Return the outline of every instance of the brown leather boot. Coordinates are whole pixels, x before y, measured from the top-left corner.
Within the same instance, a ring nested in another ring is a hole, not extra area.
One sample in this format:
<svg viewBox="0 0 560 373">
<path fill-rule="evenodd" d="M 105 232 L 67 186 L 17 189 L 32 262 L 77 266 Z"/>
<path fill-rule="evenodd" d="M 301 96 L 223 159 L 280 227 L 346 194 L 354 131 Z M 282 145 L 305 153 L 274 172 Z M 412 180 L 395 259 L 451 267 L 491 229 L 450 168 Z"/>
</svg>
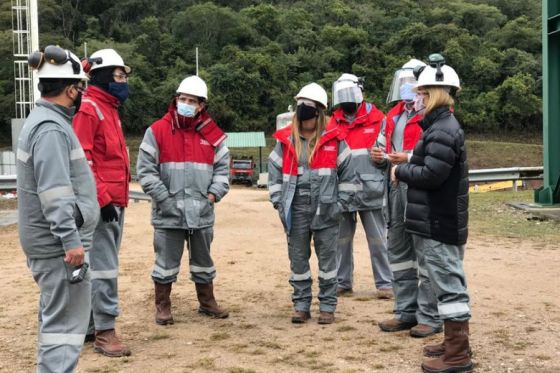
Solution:
<svg viewBox="0 0 560 373">
<path fill-rule="evenodd" d="M 174 324 L 174 320 L 171 313 L 171 306 L 170 295 L 172 288 L 172 283 L 162 284 L 154 281 L 155 289 L 155 299 L 156 311 L 155 320 L 157 324 L 162 325 Z"/>
<path fill-rule="evenodd" d="M 445 346 L 443 342 L 442 343 L 424 346 L 423 349 L 423 355 L 426 357 L 435 358 L 443 356 L 445 352 Z"/>
<path fill-rule="evenodd" d="M 418 323 L 416 322 L 405 322 L 395 318 L 392 319 L 386 320 L 385 320 L 379 323 L 378 325 L 381 330 L 385 332 L 394 332 L 411 329 L 413 327 Z"/>
<path fill-rule="evenodd" d="M 223 319 L 229 317 L 229 312 L 219 307 L 214 297 L 213 288 L 213 283 L 205 284 L 195 283 L 198 301 L 200 305 L 198 312 L 214 318 Z"/>
<path fill-rule="evenodd" d="M 334 314 L 335 313 L 331 312 L 320 311 L 320 315 L 318 319 L 318 324 L 330 324 L 334 323 L 335 319 Z"/>
<path fill-rule="evenodd" d="M 291 322 L 297 324 L 305 323 L 307 320 L 311 318 L 311 315 L 309 311 L 300 311 L 296 310 L 293 315 L 291 319 Z"/>
<path fill-rule="evenodd" d="M 95 352 L 101 353 L 106 356 L 113 357 L 129 356 L 131 353 L 130 349 L 120 341 L 116 334 L 114 329 L 107 330 L 95 330 L 95 340 L 93 345 Z"/>
<path fill-rule="evenodd" d="M 425 373 L 449 373 L 470 372 L 474 369 L 474 365 L 471 360 L 470 356 L 469 339 L 468 335 L 469 331 L 468 321 L 462 322 L 444 321 L 444 354 L 438 358 L 423 360 L 422 368 Z"/>
<path fill-rule="evenodd" d="M 410 329 L 410 335 L 413 337 L 419 338 L 423 338 L 439 333 L 443 330 L 441 326 L 437 327 L 435 327 L 425 324 L 419 324 Z"/>
</svg>

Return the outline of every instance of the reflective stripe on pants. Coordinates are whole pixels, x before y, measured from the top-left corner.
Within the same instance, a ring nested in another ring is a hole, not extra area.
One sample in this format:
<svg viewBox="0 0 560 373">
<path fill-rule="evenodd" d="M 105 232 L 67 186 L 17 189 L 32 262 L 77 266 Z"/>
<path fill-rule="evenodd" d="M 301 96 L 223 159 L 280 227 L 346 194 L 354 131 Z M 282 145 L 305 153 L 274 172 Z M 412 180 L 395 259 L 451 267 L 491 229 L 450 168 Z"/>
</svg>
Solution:
<svg viewBox="0 0 560 373">
<path fill-rule="evenodd" d="M 442 322 L 439 318 L 436 299 L 428 278 L 423 273 L 418 275 L 418 266 L 423 263 L 423 254 L 414 248 L 412 236 L 405 229 L 404 217 L 406 206 L 406 199 L 407 187 L 405 183 L 400 182 L 396 186 L 392 185 L 389 192 L 390 215 L 390 223 L 388 231 L 388 256 L 393 274 L 393 289 L 395 296 L 395 304 L 394 308 L 395 318 L 405 322 L 416 322 L 434 327 L 440 327 Z"/>
<path fill-rule="evenodd" d="M 470 319 L 470 313 L 469 298 L 463 266 L 464 249 L 465 245 L 453 245 L 447 244 L 417 235 L 413 235 L 414 243 L 423 253 L 424 257 L 424 268 L 429 279 L 437 300 L 438 313 L 441 320 L 448 320 L 458 322 L 466 321 Z"/>
<path fill-rule="evenodd" d="M 115 319 L 119 315 L 118 302 L 118 281 L 119 259 L 118 257 L 122 238 L 124 221 L 124 207 L 115 207 L 118 213 L 118 221 L 105 222 L 100 219 L 93 235 L 92 249 L 89 251 L 90 271 L 92 286 L 92 298 L 91 302 L 94 325 L 96 330 L 102 330 L 113 329 L 115 326 Z"/>
<path fill-rule="evenodd" d="M 189 252 L 189 265 L 191 276 L 191 280 L 197 283 L 212 283 L 216 275 L 216 270 L 210 254 L 210 249 L 213 238 L 213 227 L 192 230 L 155 228 L 154 236 L 155 264 L 152 273 L 153 280 L 159 283 L 170 283 L 176 281 L 180 270 L 182 256 L 184 251 L 185 240 L 186 241 Z"/>
<path fill-rule="evenodd" d="M 81 282 L 72 284 L 68 281 L 74 268 L 69 266 L 64 261 L 62 257 L 47 259 L 28 259 L 28 265 L 40 290 L 39 309 L 39 327 L 37 361 L 37 373 L 56 372 L 69 373 L 75 370 L 86 333 L 90 313 L 91 287 L 89 275 Z"/>
<path fill-rule="evenodd" d="M 353 243 L 356 227 L 357 212 L 359 213 L 362 224 L 366 234 L 375 283 L 376 289 L 386 289 L 392 287 L 392 274 L 388 259 L 386 239 L 386 223 L 381 209 L 363 211 L 342 213 L 339 236 L 337 253 L 338 273 L 338 286 L 342 288 L 352 288 L 353 278 Z"/>
<path fill-rule="evenodd" d="M 292 275 L 289 281 L 293 288 L 292 300 L 296 311 L 309 311 L 312 299 L 312 280 L 309 262 L 311 254 L 311 238 L 313 238 L 319 266 L 319 293 L 320 311 L 329 312 L 335 312 L 337 303 L 336 290 L 337 286 L 336 271 L 336 257 L 338 226 L 331 227 L 319 230 L 311 230 L 311 222 L 314 216 L 314 209 L 308 204 L 299 204 L 297 202 L 292 205 L 292 227 L 288 238 L 288 251 Z"/>
</svg>

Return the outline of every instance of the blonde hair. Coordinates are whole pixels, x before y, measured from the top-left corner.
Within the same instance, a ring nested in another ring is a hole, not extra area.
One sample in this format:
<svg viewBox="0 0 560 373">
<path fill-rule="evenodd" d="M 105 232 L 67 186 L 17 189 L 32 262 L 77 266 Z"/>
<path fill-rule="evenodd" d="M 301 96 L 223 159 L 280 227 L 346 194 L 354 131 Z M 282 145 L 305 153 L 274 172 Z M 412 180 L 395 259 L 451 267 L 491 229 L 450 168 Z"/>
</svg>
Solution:
<svg viewBox="0 0 560 373">
<path fill-rule="evenodd" d="M 435 109 L 439 107 L 446 106 L 450 108 L 454 106 L 454 100 L 451 96 L 446 87 L 438 86 L 428 86 L 422 88 L 427 91 L 428 95 L 427 100 L 425 111 L 425 115 L 426 115 Z"/>
<path fill-rule="evenodd" d="M 319 140 L 326 126 L 327 118 L 325 114 L 325 110 L 319 105 L 317 105 L 318 107 L 319 116 L 316 118 L 317 124 L 315 129 L 315 133 L 313 137 L 307 144 L 308 148 L 307 151 L 308 159 L 308 163 L 311 163 L 316 151 Z M 302 142 L 300 137 L 301 133 L 301 124 L 295 112 L 292 121 L 292 133 L 294 146 L 297 160 L 299 161 L 300 156 L 302 152 Z"/>
</svg>

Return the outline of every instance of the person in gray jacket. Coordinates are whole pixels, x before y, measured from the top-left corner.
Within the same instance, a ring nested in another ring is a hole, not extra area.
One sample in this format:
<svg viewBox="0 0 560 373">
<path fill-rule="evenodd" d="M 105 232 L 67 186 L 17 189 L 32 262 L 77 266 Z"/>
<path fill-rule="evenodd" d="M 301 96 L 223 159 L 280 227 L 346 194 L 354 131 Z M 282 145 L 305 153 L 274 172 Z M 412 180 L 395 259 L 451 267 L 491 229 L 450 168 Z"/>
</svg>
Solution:
<svg viewBox="0 0 560 373">
<path fill-rule="evenodd" d="M 165 115 L 148 128 L 141 144 L 137 162 L 137 175 L 144 192 L 151 196 L 153 201 L 152 224 L 155 230 L 154 245 L 156 256 L 152 277 L 155 285 L 156 323 L 162 325 L 173 324 L 170 296 L 172 284 L 177 280 L 185 242 L 187 240 L 191 278 L 195 284 L 200 307 L 198 312 L 216 318 L 226 318 L 230 313 L 219 307 L 214 297 L 213 284 L 216 272 L 210 253 L 210 246 L 213 238 L 214 204 L 222 199 L 229 190 L 229 151 L 224 142 L 226 135 L 206 112 L 207 88 L 205 82 L 197 76 L 189 76 L 182 81 Z"/>
<path fill-rule="evenodd" d="M 77 57 L 67 50 L 49 45 L 43 52 L 35 52 L 29 56 L 29 64 L 38 71 L 41 96 L 26 120 L 19 136 L 17 154 L 17 185 L 20 241 L 34 279 L 40 288 L 37 372 L 73 372 L 76 367 L 87 329 L 89 317 L 91 285 L 86 262 L 86 257 L 99 216 L 99 208 L 96 197 L 95 181 L 80 144 L 71 127 L 72 117 L 79 106 L 86 76 Z"/>
<path fill-rule="evenodd" d="M 309 263 L 311 252 L 311 238 L 313 237 L 319 264 L 319 295 L 320 309 L 319 324 L 330 324 L 334 322 L 334 314 L 337 303 L 337 269 L 336 256 L 339 222 L 343 205 L 350 198 L 338 190 L 338 182 L 351 180 L 347 168 L 350 157 L 350 151 L 343 141 L 339 141 L 337 128 L 325 132 L 326 122 L 327 92 L 315 82 L 303 87 L 295 97 L 297 101 L 297 109 L 291 124 L 277 131 L 274 136 L 278 141 L 269 158 L 269 180 L 268 184 L 271 202 L 279 212 L 287 237 L 291 271 L 290 283 L 294 289 L 292 298 L 295 311 L 292 319 L 292 323 L 304 323 L 311 317 L 310 312 L 312 297 L 311 287 L 312 279 Z"/>
</svg>

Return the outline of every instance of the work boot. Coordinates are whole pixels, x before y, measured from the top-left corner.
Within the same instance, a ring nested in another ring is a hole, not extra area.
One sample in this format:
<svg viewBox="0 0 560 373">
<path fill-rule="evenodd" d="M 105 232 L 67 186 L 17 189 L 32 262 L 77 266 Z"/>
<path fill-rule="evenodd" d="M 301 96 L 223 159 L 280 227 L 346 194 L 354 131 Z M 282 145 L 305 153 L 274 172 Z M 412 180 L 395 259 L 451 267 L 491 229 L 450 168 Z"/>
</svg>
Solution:
<svg viewBox="0 0 560 373">
<path fill-rule="evenodd" d="M 171 306 L 170 295 L 172 288 L 172 283 L 162 284 L 154 281 L 155 289 L 155 299 L 156 311 L 155 320 L 157 324 L 162 325 L 174 324 L 174 320 L 171 313 Z"/>
<path fill-rule="evenodd" d="M 379 323 L 378 325 L 382 331 L 387 332 L 395 332 L 410 329 L 416 325 L 417 325 L 417 321 L 411 322 L 405 322 L 395 318 L 387 320 L 386 320 Z"/>
<path fill-rule="evenodd" d="M 213 288 L 213 283 L 203 284 L 195 283 L 198 301 L 200 305 L 198 312 L 214 318 L 223 319 L 229 317 L 229 312 L 219 307 L 214 297 Z"/>
<path fill-rule="evenodd" d="M 419 338 L 423 338 L 442 332 L 443 330 L 441 326 L 437 327 L 433 327 L 429 325 L 425 324 L 419 324 L 410 329 L 410 335 L 413 337 Z"/>
<path fill-rule="evenodd" d="M 330 312 L 320 311 L 320 315 L 318 319 L 318 324 L 331 324 L 335 322 L 334 312 Z"/>
<path fill-rule="evenodd" d="M 440 344 L 428 345 L 423 347 L 423 354 L 425 357 L 436 358 L 444 355 L 445 351 L 445 344 L 443 343 L 438 343 Z M 472 351 L 469 346 L 469 356 L 472 357 Z"/>
<path fill-rule="evenodd" d="M 376 298 L 379 299 L 391 299 L 394 297 L 393 290 L 392 288 L 384 288 L 382 289 L 378 289 L 375 295 Z"/>
<path fill-rule="evenodd" d="M 470 372 L 474 369 L 474 365 L 471 360 L 470 356 L 469 339 L 468 335 L 469 331 L 468 321 L 461 322 L 447 321 L 444 322 L 444 354 L 438 358 L 432 359 L 425 359 L 422 364 L 422 368 L 425 373 L 449 373 Z"/>
<path fill-rule="evenodd" d="M 291 319 L 291 322 L 296 324 L 300 324 L 304 323 L 309 319 L 311 318 L 310 312 L 308 311 L 300 311 L 296 310 L 293 315 Z"/>
<path fill-rule="evenodd" d="M 131 353 L 130 349 L 120 341 L 116 334 L 114 329 L 95 331 L 95 340 L 93 345 L 95 352 L 101 353 L 106 356 L 113 357 L 129 356 Z"/>
<path fill-rule="evenodd" d="M 352 295 L 353 291 L 353 289 L 351 288 L 346 288 L 338 287 L 336 293 L 337 297 L 342 296 L 348 296 Z"/>
</svg>

